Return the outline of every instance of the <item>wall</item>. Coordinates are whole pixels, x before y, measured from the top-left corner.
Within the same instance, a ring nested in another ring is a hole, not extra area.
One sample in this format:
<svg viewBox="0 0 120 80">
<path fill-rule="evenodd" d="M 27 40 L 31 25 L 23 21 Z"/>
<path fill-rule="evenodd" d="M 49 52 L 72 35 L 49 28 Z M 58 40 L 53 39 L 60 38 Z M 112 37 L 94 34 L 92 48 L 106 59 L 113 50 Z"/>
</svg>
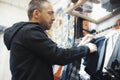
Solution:
<svg viewBox="0 0 120 80">
<path fill-rule="evenodd" d="M 11 76 L 9 68 L 9 52 L 7 51 L 5 45 L 4 47 L 3 39 L 3 35 L 0 35 L 0 80 L 10 80 Z"/>
<path fill-rule="evenodd" d="M 25 8 L 17 7 L 11 4 L 4 2 L 0 1 L 0 25 L 2 25 L 8 27 L 15 23 L 15 22 L 22 21 L 27 21 L 28 20 L 26 12 L 26 9 Z M 9 68 L 9 52 L 6 48 L 3 42 L 3 35 L 4 34 L 0 35 L 0 80 L 11 80 L 11 74 Z M 23 2 L 21 0 L 19 1 Z"/>
<path fill-rule="evenodd" d="M 18 8 L 12 5 L 0 2 L 0 25 L 3 25 L 8 27 L 12 25 L 13 23 L 23 20 L 21 21 L 26 20 L 24 21 L 28 20 L 26 10 L 21 8 Z"/>
</svg>

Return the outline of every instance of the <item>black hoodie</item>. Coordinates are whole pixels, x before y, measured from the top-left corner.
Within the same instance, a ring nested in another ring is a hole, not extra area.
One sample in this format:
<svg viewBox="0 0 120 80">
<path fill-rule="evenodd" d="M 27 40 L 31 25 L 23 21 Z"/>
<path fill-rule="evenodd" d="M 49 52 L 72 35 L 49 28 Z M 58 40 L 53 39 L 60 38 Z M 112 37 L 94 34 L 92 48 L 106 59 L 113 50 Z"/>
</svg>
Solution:
<svg viewBox="0 0 120 80">
<path fill-rule="evenodd" d="M 5 45 L 6 45 L 8 50 L 10 50 L 11 42 L 16 33 L 25 25 L 29 23 L 21 22 L 19 23 L 17 23 L 12 26 L 14 27 L 11 27 L 5 30 L 4 41 Z"/>
<path fill-rule="evenodd" d="M 45 33 L 43 28 L 44 26 L 38 23 L 26 22 L 22 22 L 14 24 L 12 27 L 11 27 L 5 30 L 4 37 L 4 42 L 7 47 L 8 50 L 10 50 L 10 68 L 12 75 L 12 80 L 54 80 L 53 77 L 52 65 L 56 64 L 60 65 L 64 65 L 76 60 L 78 60 L 82 57 L 89 53 L 89 48 L 85 46 L 76 47 L 70 48 L 65 49 L 57 47 L 57 44 L 55 43 L 50 39 L 48 37 Z"/>
</svg>

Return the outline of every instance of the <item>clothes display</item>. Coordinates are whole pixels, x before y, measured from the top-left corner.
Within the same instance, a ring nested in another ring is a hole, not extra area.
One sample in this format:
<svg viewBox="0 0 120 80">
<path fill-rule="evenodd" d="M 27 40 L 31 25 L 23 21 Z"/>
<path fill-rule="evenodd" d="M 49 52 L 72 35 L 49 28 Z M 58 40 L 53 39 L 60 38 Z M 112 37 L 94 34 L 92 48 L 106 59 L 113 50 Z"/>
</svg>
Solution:
<svg viewBox="0 0 120 80">
<path fill-rule="evenodd" d="M 15 80 L 15 76 L 17 76 L 18 80 L 20 78 L 24 78 L 22 79 L 27 80 L 23 75 L 31 77 L 32 80 L 38 80 L 39 77 L 42 80 L 120 80 L 120 14 L 119 16 L 120 10 L 120 0 L 47 0 L 51 2 L 54 8 L 55 21 L 54 21 L 50 30 L 45 32 L 43 28 L 40 27 L 44 25 L 36 23 L 34 24 L 30 22 L 31 23 L 29 23 L 25 21 L 14 24 L 13 27 L 8 30 L 4 26 L 0 25 L 0 35 L 1 37 L 3 33 L 4 35 L 5 28 L 7 33 L 4 37 L 9 36 L 8 39 L 3 40 L 7 46 L 7 49 L 12 51 L 11 54 L 12 52 L 10 59 L 10 69 L 12 73 L 14 76 L 10 77 Z M 84 52 L 88 52 L 89 53 L 89 49 L 86 47 L 84 47 L 86 50 L 82 52 L 78 52 L 84 48 L 77 48 L 77 46 L 81 41 L 83 37 L 88 34 L 90 34 L 94 36 L 94 38 L 89 42 L 95 44 L 97 47 L 97 52 L 96 52 L 89 54 L 84 54 Z M 84 57 L 68 64 L 70 61 L 68 59 L 77 55 L 84 56 Z M 59 58 L 64 56 L 60 55 L 65 54 L 70 56 L 61 59 Z M 69 48 L 71 48 L 73 52 L 73 56 L 72 56 L 68 54 L 70 53 Z M 10 5 L 11 3 L 4 2 L 4 0 L 0 1 L 0 3 L 5 3 Z M 76 14 L 75 16 L 74 11 L 82 15 L 78 16 Z M 32 56 L 40 56 L 41 61 L 37 58 Z M 17 43 L 11 47 L 11 43 L 9 42 Z M 68 9 L 68 10 L 69 11 L 64 14 L 62 13 Z M 6 7 L 2 6 L 0 9 L 5 9 Z M 11 48 L 13 47 L 17 49 L 16 51 L 15 51 Z M 59 54 L 57 57 L 53 55 L 57 53 Z M 16 74 L 15 70 L 18 70 L 19 74 Z M 32 40 L 36 40 L 36 42 L 31 43 Z M 44 50 L 39 51 L 39 47 L 43 49 Z M 85 72 L 85 73 L 81 72 L 81 68 Z M 34 50 L 36 53 L 33 54 L 32 50 Z M 81 76 L 81 74 L 86 74 L 89 76 L 83 75 Z M 2 15 L 7 12 L 3 11 Z M 21 63 L 24 59 L 25 63 Z M 19 48 L 18 45 L 16 48 L 16 44 L 19 44 Z M 68 48 L 68 51 L 63 50 Z M 74 51 L 75 49 L 79 50 L 75 52 Z M 36 63 L 34 63 L 31 61 L 36 61 Z M 45 57 L 45 55 L 49 56 L 50 57 Z M 5 80 L 4 78 L 0 79 L 1 80 Z M 8 24 L 5 21 L 4 24 Z M 25 43 L 29 44 L 27 45 L 23 44 Z M 22 56 L 19 59 L 18 56 Z M 4 68 L 4 66 L 0 69 L 0 70 Z M 21 71 L 20 67 L 23 67 Z M 34 74 L 37 77 L 33 77 Z M 115 23 L 116 19 L 118 21 Z M 24 33 L 25 35 L 20 35 Z M 48 50 L 52 50 L 52 52 L 51 52 Z M 1 73 L 5 72 L 3 70 Z M 48 53 L 49 54 L 44 54 L 44 53 Z M 28 64 L 28 62 L 31 62 L 31 63 Z M 49 36 L 46 34 L 50 34 Z M 47 45 L 47 47 L 45 46 L 43 45 Z M 48 51 L 46 51 L 46 47 L 47 49 Z M 29 49 L 28 51 L 25 49 Z M 3 64 L 5 63 L 7 62 L 3 62 Z M 15 65 L 11 64 L 15 63 Z M 31 69 L 30 71 L 27 69 Z M 5 75 L 4 73 L 2 76 Z M 11 23 L 13 23 L 12 20 Z M 18 37 L 15 36 L 18 35 Z M 22 55 L 25 54 L 25 56 Z M 11 6 L 14 7 L 16 6 Z M 69 9 L 70 6 L 70 11 Z M 38 31 L 33 31 L 36 30 Z M 45 41 L 48 40 L 47 42 Z M 80 54 L 75 54 L 78 53 Z M 1 61 L 0 64 L 1 66 Z"/>
<path fill-rule="evenodd" d="M 115 44 L 117 41 L 117 37 L 119 33 L 118 34 L 114 33 L 110 35 L 112 36 L 108 38 L 109 37 L 101 36 L 103 37 L 98 37 L 92 40 L 91 42 L 96 44 L 98 48 L 98 50 L 95 54 L 91 54 L 90 56 L 90 54 L 85 57 L 84 56 L 84 60 L 83 64 L 85 65 L 85 70 L 90 76 L 90 80 L 109 80 L 107 79 L 111 80 L 114 79 L 112 80 L 116 80 L 120 77 L 119 76 L 115 74 L 113 74 L 117 77 L 113 78 L 109 75 L 109 72 L 111 72 L 110 70 L 106 68 L 108 61 L 110 61 L 110 58 L 112 54 Z M 79 73 L 81 61 L 77 62 L 79 61 L 75 62 L 74 62 L 68 65 L 67 64 L 67 68 L 65 74 L 64 79 L 62 79 L 60 80 L 84 80 L 84 78 L 82 79 L 81 78 Z M 99 34 L 105 31 L 115 28 L 120 25 L 118 22 L 117 24 L 116 24 L 112 26 L 108 27 L 96 32 L 96 31 L 92 33 L 95 35 Z M 112 63 L 119 63 L 118 60 L 114 60 L 116 61 Z M 117 74 L 119 74 L 119 70 L 117 70 Z"/>
<path fill-rule="evenodd" d="M 115 45 L 120 45 L 118 44 L 119 42 L 118 38 L 119 40 L 119 32 L 115 32 L 117 33 L 112 34 L 112 36 L 108 38 L 105 39 L 103 45 L 101 49 L 101 51 L 99 55 L 98 64 L 95 65 L 97 65 L 96 72 L 95 70 L 94 74 L 90 74 L 91 76 L 91 80 L 109 80 L 107 79 L 112 80 L 119 80 L 119 76 L 118 76 L 120 68 L 119 70 L 119 68 L 118 66 L 117 69 L 117 70 L 116 72 L 115 70 L 113 75 L 112 71 L 110 71 L 112 67 L 111 68 L 112 62 L 116 63 L 115 62 L 117 61 L 117 66 L 120 64 L 119 63 L 119 62 L 114 58 L 114 61 L 113 58 L 114 56 L 115 57 L 116 50 L 118 47 L 116 49 Z M 116 77 L 111 77 L 114 76 Z M 117 57 L 119 57 L 118 55 Z M 114 64 L 113 65 L 116 66 Z"/>
<path fill-rule="evenodd" d="M 107 60 L 110 60 L 106 58 L 103 58 L 104 55 L 104 57 L 108 55 L 107 53 L 107 55 L 105 54 L 101 57 L 104 59 L 100 59 L 103 61 L 99 61 L 99 56 L 100 58 L 101 54 L 105 53 L 105 50 L 103 50 L 107 48 L 103 48 L 101 47 L 106 46 L 108 39 L 107 39 L 104 37 L 99 37 L 98 40 L 96 38 L 95 43 L 93 39 L 91 42 L 92 42 L 96 44 L 98 48 L 98 52 L 96 54 L 92 54 L 90 57 L 90 55 L 84 58 L 84 63 L 83 63 L 85 66 L 85 70 L 90 76 L 91 80 L 94 80 L 100 77 L 101 76 L 95 75 L 100 73 L 98 69 L 98 65 L 101 65 L 99 66 L 100 68 L 101 71 L 102 69 L 105 65 L 107 61 L 108 62 Z M 74 65 L 73 65 L 74 63 L 69 64 L 67 67 L 68 71 L 65 72 L 67 72 L 67 76 L 66 76 L 68 80 L 79 80 L 81 79 L 80 76 L 79 72 L 80 68 L 80 66 L 81 62 L 78 63 Z M 83 27 L 80 26 L 83 26 L 82 22 L 81 24 L 82 20 L 80 22 L 79 18 L 74 19 L 76 20 L 75 26 L 77 25 L 79 27 L 75 27 L 74 31 L 75 31 L 75 36 L 76 34 L 78 38 L 81 34 L 81 38 L 83 35 L 82 30 L 84 30 Z M 97 31 L 92 32 L 92 34 L 96 35 L 108 30 L 112 29 L 119 25 L 120 24 L 115 24 L 115 25 L 108 27 L 96 32 Z M 107 76 L 106 76 L 105 79 L 109 77 Z M 104 77 L 99 78 L 101 79 Z M 104 42 L 105 40 L 105 44 Z M 78 64 L 78 68 L 77 66 Z"/>
</svg>

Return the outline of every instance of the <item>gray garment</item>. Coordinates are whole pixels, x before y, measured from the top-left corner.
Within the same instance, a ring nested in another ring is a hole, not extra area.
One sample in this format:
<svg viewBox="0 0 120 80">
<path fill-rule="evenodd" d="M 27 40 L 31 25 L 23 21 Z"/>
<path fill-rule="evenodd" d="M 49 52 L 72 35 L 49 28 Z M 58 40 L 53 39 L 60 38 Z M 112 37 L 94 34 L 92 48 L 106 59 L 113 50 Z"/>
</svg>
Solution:
<svg viewBox="0 0 120 80">
<path fill-rule="evenodd" d="M 113 61 L 117 60 L 119 64 L 119 66 L 118 66 L 114 68 L 119 68 L 120 69 L 120 35 L 119 35 L 115 46 L 114 50 L 110 59 L 107 66 L 107 69 L 110 69 L 113 62 Z"/>
<path fill-rule="evenodd" d="M 111 12 L 115 9 L 119 8 L 120 6 L 119 2 L 118 4 L 112 4 L 111 5 L 110 0 L 101 0 L 102 4 L 102 7 L 106 9 L 107 11 Z"/>
<path fill-rule="evenodd" d="M 105 39 L 105 40 L 101 49 L 100 55 L 99 58 L 97 67 L 97 71 L 100 70 L 100 69 L 102 65 L 103 59 L 105 54 L 107 43 L 108 39 Z"/>
</svg>

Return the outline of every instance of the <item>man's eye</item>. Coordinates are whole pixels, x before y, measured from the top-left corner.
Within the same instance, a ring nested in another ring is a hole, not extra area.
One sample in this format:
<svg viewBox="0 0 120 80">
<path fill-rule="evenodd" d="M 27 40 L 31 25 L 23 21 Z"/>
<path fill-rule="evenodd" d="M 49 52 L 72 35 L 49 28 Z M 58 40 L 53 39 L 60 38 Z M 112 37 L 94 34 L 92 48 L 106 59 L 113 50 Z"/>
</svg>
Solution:
<svg viewBox="0 0 120 80">
<path fill-rule="evenodd" d="M 55 13 L 51 12 L 48 12 L 48 14 L 53 15 Z"/>
</svg>

